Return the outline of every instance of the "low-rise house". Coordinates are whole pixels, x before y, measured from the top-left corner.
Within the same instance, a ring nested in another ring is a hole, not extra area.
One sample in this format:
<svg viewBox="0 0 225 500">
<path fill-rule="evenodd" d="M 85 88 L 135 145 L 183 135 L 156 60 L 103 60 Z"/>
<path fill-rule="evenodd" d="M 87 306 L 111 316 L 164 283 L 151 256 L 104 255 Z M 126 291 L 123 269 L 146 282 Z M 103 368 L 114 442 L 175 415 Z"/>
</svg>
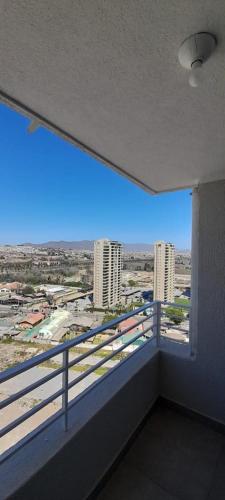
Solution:
<svg viewBox="0 0 225 500">
<path fill-rule="evenodd" d="M 15 294 L 7 293 L 8 294 L 0 295 L 0 304 L 5 305 L 18 305 L 16 306 L 32 303 L 32 299 L 28 297 L 24 297 L 20 295 Z"/>
<path fill-rule="evenodd" d="M 31 313 L 29 314 L 19 323 L 18 324 L 21 329 L 24 329 L 31 328 L 39 324 L 44 318 L 45 317 L 43 313 L 38 312 L 36 313 Z"/>
<path fill-rule="evenodd" d="M 134 328 L 131 328 L 128 333 L 129 334 L 127 335 L 136 333 L 137 334 L 144 330 L 144 328 L 143 324 L 139 325 L 140 326 L 135 326 L 138 320 L 140 320 L 140 317 L 138 316 L 134 316 L 132 317 L 127 319 L 118 324 L 118 332 L 122 332 L 133 325 L 134 325 Z"/>
<path fill-rule="evenodd" d="M 0 290 L 4 289 L 2 290 L 10 292 L 15 292 L 15 293 L 19 291 L 20 290 L 22 286 L 21 283 L 17 282 L 12 282 L 10 283 L 5 283 L 3 284 L 3 288 Z"/>
<path fill-rule="evenodd" d="M 122 346 L 128 344 L 124 349 L 124 352 L 133 352 L 136 348 L 142 346 L 146 339 L 152 336 L 152 331 L 151 329 L 152 321 L 148 320 L 138 326 L 137 323 L 140 319 L 140 316 L 134 316 L 121 322 L 118 326 L 117 333 L 124 332 L 124 334 L 113 342 L 112 350 L 116 350 Z M 126 332 L 127 328 L 134 326 L 135 326 Z M 135 337 L 143 333 L 139 338 Z M 133 340 L 132 344 L 129 343 Z"/>
</svg>

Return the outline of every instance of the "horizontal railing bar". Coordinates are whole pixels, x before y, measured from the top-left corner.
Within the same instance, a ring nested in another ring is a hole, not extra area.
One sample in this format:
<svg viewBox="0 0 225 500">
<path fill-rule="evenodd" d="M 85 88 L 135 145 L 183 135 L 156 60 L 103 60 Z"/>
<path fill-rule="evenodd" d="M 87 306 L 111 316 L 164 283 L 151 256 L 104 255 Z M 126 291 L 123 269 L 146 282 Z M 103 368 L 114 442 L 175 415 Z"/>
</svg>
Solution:
<svg viewBox="0 0 225 500">
<path fill-rule="evenodd" d="M 77 363 L 90 356 L 107 345 L 111 344 L 113 342 L 117 339 L 129 332 L 131 330 L 142 324 L 157 314 L 155 313 L 151 315 L 150 315 L 139 321 L 133 325 L 132 325 L 115 335 L 93 348 L 88 350 L 87 353 L 84 353 L 76 358 L 76 359 L 70 362 L 69 362 L 68 366 L 69 368 L 73 366 Z"/>
<path fill-rule="evenodd" d="M 171 326 L 171 328 L 168 327 L 169 326 L 164 323 L 161 323 L 161 328 L 162 326 L 167 327 L 168 331 L 170 329 L 171 329 L 179 331 L 185 333 L 189 334 L 189 330 L 188 330 L 181 328 L 180 328 L 176 326 Z"/>
<path fill-rule="evenodd" d="M 11 431 L 16 427 L 42 409 L 58 397 L 62 395 L 63 393 L 63 389 L 61 389 L 55 393 L 48 398 L 44 400 L 38 404 L 33 408 L 6 426 L 1 430 L 0 431 L 0 438 Z"/>
<path fill-rule="evenodd" d="M 170 317 L 165 314 L 166 315 L 162 314 L 164 315 L 161 315 L 161 322 L 163 321 L 169 323 L 170 321 L 170 324 L 173 320 L 172 318 L 179 319 L 179 324 L 182 323 L 188 323 L 188 324 L 190 323 L 189 319 L 185 318 L 185 316 L 182 320 L 181 318 L 178 314 L 176 317 L 175 313 L 170 319 Z"/>
<path fill-rule="evenodd" d="M 19 449 L 20 449 L 26 445 L 27 443 L 31 441 L 42 432 L 45 430 L 57 420 L 61 417 L 62 417 L 64 413 L 63 409 L 59 409 L 55 415 L 54 413 L 51 417 L 50 416 L 46 422 L 43 422 L 36 428 L 24 437 L 22 442 L 19 442 Z M 3 464 L 7 459 L 15 454 L 18 450 L 18 448 L 16 444 L 12 447 L 14 448 L 7 449 L 2 457 L 0 457 L 0 464 Z"/>
<path fill-rule="evenodd" d="M 81 335 L 78 338 L 64 342 L 64 343 L 53 348 L 30 359 L 25 361 L 14 367 L 9 368 L 0 374 L 0 383 L 2 383 L 28 370 L 57 355 L 62 353 L 65 349 L 69 349 L 84 342 L 90 338 L 106 330 L 111 328 L 121 322 L 154 306 L 155 302 L 151 302 L 144 305 L 131 312 L 127 313 L 112 320 Z"/>
<path fill-rule="evenodd" d="M 174 308 L 177 307 L 175 308 L 191 309 L 191 304 L 181 304 L 174 302 L 176 303 L 168 302 L 161 302 L 161 306 L 163 307 L 165 306 L 169 306 Z"/>
<path fill-rule="evenodd" d="M 19 391 L 8 398 L 0 402 L 0 410 L 4 408 L 10 404 L 16 401 L 27 394 L 31 392 L 40 386 L 43 385 L 53 378 L 57 376 L 63 372 L 63 367 L 54 370 L 54 372 L 49 374 L 30 385 Z M 68 368 L 72 367 L 77 363 L 88 357 L 98 350 L 99 350 L 106 345 L 109 344 L 132 329 L 142 324 L 149 319 L 156 315 L 154 314 L 148 316 L 143 318 L 135 324 L 130 326 L 122 332 L 114 336 L 110 339 L 108 339 L 101 344 L 97 345 L 95 348 L 91 349 L 86 353 L 79 356 L 74 360 L 69 363 Z"/>
<path fill-rule="evenodd" d="M 172 325 L 173 320 L 174 318 L 174 320 L 179 319 L 180 321 L 180 317 L 179 316 L 175 316 L 174 314 L 173 319 L 172 319 L 171 319 L 165 315 L 164 317 L 164 315 L 160 317 L 165 321 L 163 323 L 161 320 L 161 325 L 165 325 L 167 324 Z M 183 320 L 179 323 L 183 323 L 187 321 L 187 320 L 183 319 L 185 320 Z"/>
<path fill-rule="evenodd" d="M 63 408 L 55 414 L 50 417 L 47 422 L 42 422 L 38 428 L 33 430 L 32 433 L 24 437 L 24 442 L 20 443 L 20 448 L 21 448 L 31 441 L 42 432 L 44 431 L 57 420 L 62 417 L 64 413 Z M 85 389 L 78 395 L 69 402 L 68 407 L 69 410 L 73 408 L 81 399 L 87 395 L 89 391 L 95 387 L 98 384 L 102 382 L 102 380 L 109 376 L 109 372 L 104 375 L 96 380 Z M 2 459 L 0 459 L 0 465 L 6 460 L 17 452 L 18 448 L 17 447 L 6 451 Z M 154 339 L 155 339 L 155 335 L 149 338 L 142 344 L 144 345 L 138 347 L 138 351 L 139 351 Z M 124 360 L 120 362 L 120 365 L 125 362 L 129 361 L 130 358 L 134 355 L 136 351 L 133 351 L 128 354 Z M 110 368 L 110 374 L 117 369 L 117 366 Z"/>
<path fill-rule="evenodd" d="M 154 304 L 161 303 L 162 309 L 161 317 L 166 317 L 166 308 L 172 306 L 173 308 L 191 310 L 191 304 L 184 304 L 154 301 L 146 304 L 130 312 L 120 316 L 71 340 L 66 342 L 38 355 L 33 358 L 23 362 L 16 366 L 6 370 L 0 374 L 0 384 L 8 380 L 23 373 L 32 368 L 39 365 L 64 352 L 69 352 L 70 349 L 103 332 L 108 329 L 112 328 L 120 323 L 149 309 L 153 310 Z M 153 331 L 156 322 L 152 321 L 150 326 L 136 335 L 130 340 L 114 351 L 113 350 L 94 365 L 91 366 L 68 384 L 68 390 L 76 385 L 106 363 L 128 347 L 136 342 L 139 338 L 143 337 L 150 331 L 152 331 L 152 336 L 146 339 L 142 346 L 137 346 L 137 351 L 146 344 L 156 338 Z M 72 367 L 93 354 L 136 328 L 157 315 L 154 311 L 153 313 L 142 317 L 132 325 L 78 356 L 68 364 L 68 368 Z M 36 405 L 23 415 L 20 416 L 0 430 L 0 437 L 5 435 L 41 410 L 57 398 L 63 395 L 63 388 L 62 388 Z M 64 372 L 64 367 L 59 365 L 59 368 L 50 373 L 0 402 L 0 410 L 13 403 L 27 394 Z M 171 325 L 161 322 L 161 327 L 177 331 L 188 335 L 190 332 L 186 329 Z M 118 367 L 117 364 L 112 368 L 107 371 L 109 372 Z M 63 414 L 63 409 L 59 412 Z M 160 335 L 165 336 L 163 332 Z M 175 312 L 174 317 L 177 317 Z M 128 353 L 127 358 L 130 358 Z"/>
<path fill-rule="evenodd" d="M 169 343 L 178 344 L 189 344 L 189 341 L 186 341 L 184 337 L 182 336 L 179 338 L 173 338 L 164 334 L 161 335 L 161 340 L 164 342 L 165 341 Z M 162 342 L 162 345 L 163 347 L 163 343 Z"/>
<path fill-rule="evenodd" d="M 117 368 L 118 370 L 118 365 L 117 365 L 109 369 L 104 375 L 93 382 L 74 398 L 69 402 L 68 407 L 70 409 L 74 407 L 79 401 L 87 395 L 89 391 L 93 389 L 97 384 L 99 384 L 115 371 Z M 136 350 L 131 352 L 127 354 L 126 358 L 121 361 L 120 360 L 119 366 L 120 366 L 124 363 L 130 360 L 130 359 L 136 352 L 141 350 L 148 344 L 153 340 L 156 339 L 156 336 L 151 336 L 153 337 L 150 337 L 140 346 Z"/>
<path fill-rule="evenodd" d="M 166 309 L 162 310 L 161 311 L 161 318 L 169 318 L 169 316 L 167 312 L 166 314 Z M 177 311 L 173 313 L 173 317 L 175 318 L 179 318 L 180 320 L 180 317 Z M 184 321 L 189 321 L 189 317 L 188 319 L 187 316 L 183 316 L 185 317 L 181 320 Z M 186 313 L 187 312 L 183 313 L 186 314 Z"/>
<path fill-rule="evenodd" d="M 10 404 L 25 396 L 27 394 L 31 392 L 42 385 L 43 385 L 49 381 L 63 372 L 64 368 L 60 367 L 60 368 L 56 369 L 51 373 L 33 383 L 28 386 L 27 386 L 16 393 L 12 395 L 6 399 L 0 402 L 0 410 L 4 408 Z"/>
<path fill-rule="evenodd" d="M 95 365 L 92 366 L 74 380 L 69 383 L 68 388 L 69 389 L 70 389 L 81 381 L 89 375 L 108 361 L 112 359 L 115 355 L 122 351 L 128 346 L 133 343 L 138 339 L 143 336 L 149 331 L 153 328 L 151 326 L 136 336 L 132 338 L 129 342 L 125 344 L 120 348 L 114 351 L 109 355 L 105 357 Z"/>
</svg>

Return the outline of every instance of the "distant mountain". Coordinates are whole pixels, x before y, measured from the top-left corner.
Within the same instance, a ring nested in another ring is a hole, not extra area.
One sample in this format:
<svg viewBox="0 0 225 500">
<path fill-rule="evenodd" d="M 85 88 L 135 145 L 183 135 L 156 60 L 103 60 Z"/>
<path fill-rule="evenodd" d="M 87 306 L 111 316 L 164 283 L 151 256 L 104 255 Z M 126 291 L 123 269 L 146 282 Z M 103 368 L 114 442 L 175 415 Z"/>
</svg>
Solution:
<svg viewBox="0 0 225 500">
<path fill-rule="evenodd" d="M 19 246 L 30 246 L 38 248 L 46 248 L 63 249 L 84 250 L 89 251 L 93 251 L 94 247 L 94 240 L 69 241 L 60 240 L 62 241 L 50 241 L 42 243 L 34 244 L 36 243 L 24 243 Z M 152 254 L 154 251 L 154 244 L 138 243 L 122 243 L 124 252 L 129 253 L 136 253 L 141 252 L 143 253 L 148 252 Z M 190 250 L 187 249 L 183 250 L 176 249 L 176 253 L 183 254 L 190 254 Z"/>
<path fill-rule="evenodd" d="M 93 250 L 94 246 L 94 241 L 92 240 L 71 241 L 67 241 L 62 240 L 58 241 L 50 241 L 42 243 L 24 243 L 20 246 L 30 246 L 38 248 L 44 248 L 67 249 L 88 250 Z"/>
<path fill-rule="evenodd" d="M 63 240 L 59 241 L 50 241 L 36 244 L 32 243 L 24 243 L 20 246 L 30 246 L 38 248 L 73 249 L 76 250 L 85 250 L 92 251 L 94 248 L 94 240 L 70 241 L 66 241 Z M 123 248 L 125 252 L 148 252 L 152 253 L 154 248 L 153 244 L 137 243 L 123 243 Z"/>
<path fill-rule="evenodd" d="M 133 253 L 140 252 L 148 252 L 153 253 L 154 249 L 154 245 L 153 244 L 139 243 L 124 243 L 123 246 L 123 248 L 125 252 L 135 252 Z"/>
</svg>

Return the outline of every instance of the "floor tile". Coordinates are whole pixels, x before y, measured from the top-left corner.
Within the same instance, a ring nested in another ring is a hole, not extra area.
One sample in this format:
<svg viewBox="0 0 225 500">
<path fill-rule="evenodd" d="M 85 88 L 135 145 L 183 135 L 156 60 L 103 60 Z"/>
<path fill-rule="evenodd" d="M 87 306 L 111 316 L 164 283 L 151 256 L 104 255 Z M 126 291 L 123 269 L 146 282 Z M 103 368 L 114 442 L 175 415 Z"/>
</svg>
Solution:
<svg viewBox="0 0 225 500">
<path fill-rule="evenodd" d="M 209 494 L 207 498 L 207 500 L 224 500 L 225 498 L 225 445 L 224 443 L 223 449 L 220 455 L 219 456 L 217 464 L 213 478 Z"/>
<path fill-rule="evenodd" d="M 219 434 L 198 423 L 194 422 L 190 419 L 185 418 L 182 423 L 182 416 L 170 413 L 169 419 L 167 411 L 162 419 L 160 415 L 160 421 L 156 425 L 151 427 L 151 418 L 147 425 L 142 431 L 127 454 L 125 458 L 126 463 L 131 464 L 136 467 L 149 478 L 171 493 L 177 496 L 182 500 L 205 500 L 208 491 L 211 483 L 217 458 L 221 449 L 221 438 Z"/>
<path fill-rule="evenodd" d="M 133 467 L 126 464 L 122 463 L 117 469 L 101 493 L 98 497 L 98 500 L 115 500 L 119 499 L 124 500 L 176 500 L 176 498 L 165 491 L 155 484 L 139 471 Z"/>
<path fill-rule="evenodd" d="M 187 417 L 179 413 L 169 409 L 160 408 L 148 421 L 144 429 L 146 431 L 159 435 L 161 442 L 170 445 L 187 448 L 200 451 L 204 454 L 210 456 L 214 455 L 217 449 L 221 448 L 221 435 L 205 425 L 190 417 Z"/>
<path fill-rule="evenodd" d="M 187 417 L 172 409 L 158 407 L 150 417 L 121 462 L 101 494 L 98 498 L 102 500 L 120 499 L 139 500 L 161 500 L 175 498 L 181 500 L 225 500 L 225 437 L 207 426 L 190 417 Z M 221 455 L 221 461 L 217 460 Z"/>
</svg>

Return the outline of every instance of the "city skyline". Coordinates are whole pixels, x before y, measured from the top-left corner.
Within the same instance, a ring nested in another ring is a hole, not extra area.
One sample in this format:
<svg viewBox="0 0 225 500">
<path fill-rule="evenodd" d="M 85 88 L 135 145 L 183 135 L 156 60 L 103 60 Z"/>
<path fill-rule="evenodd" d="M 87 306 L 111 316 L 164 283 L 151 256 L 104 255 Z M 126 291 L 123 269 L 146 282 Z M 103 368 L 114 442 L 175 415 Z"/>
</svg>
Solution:
<svg viewBox="0 0 225 500">
<path fill-rule="evenodd" d="M 125 178 L 119 175 L 63 140 L 41 128 L 31 135 L 27 131 L 29 120 L 2 105 L 0 109 L 2 183 L 4 187 L 1 194 L 1 200 L 4 213 L 1 217 L 0 244 L 19 244 L 27 242 L 40 243 L 51 240 L 75 241 L 80 240 L 94 240 L 106 237 L 126 243 L 152 243 L 159 239 L 174 242 L 178 249 L 190 249 L 191 229 L 191 203 L 190 190 L 151 196 Z"/>
</svg>

